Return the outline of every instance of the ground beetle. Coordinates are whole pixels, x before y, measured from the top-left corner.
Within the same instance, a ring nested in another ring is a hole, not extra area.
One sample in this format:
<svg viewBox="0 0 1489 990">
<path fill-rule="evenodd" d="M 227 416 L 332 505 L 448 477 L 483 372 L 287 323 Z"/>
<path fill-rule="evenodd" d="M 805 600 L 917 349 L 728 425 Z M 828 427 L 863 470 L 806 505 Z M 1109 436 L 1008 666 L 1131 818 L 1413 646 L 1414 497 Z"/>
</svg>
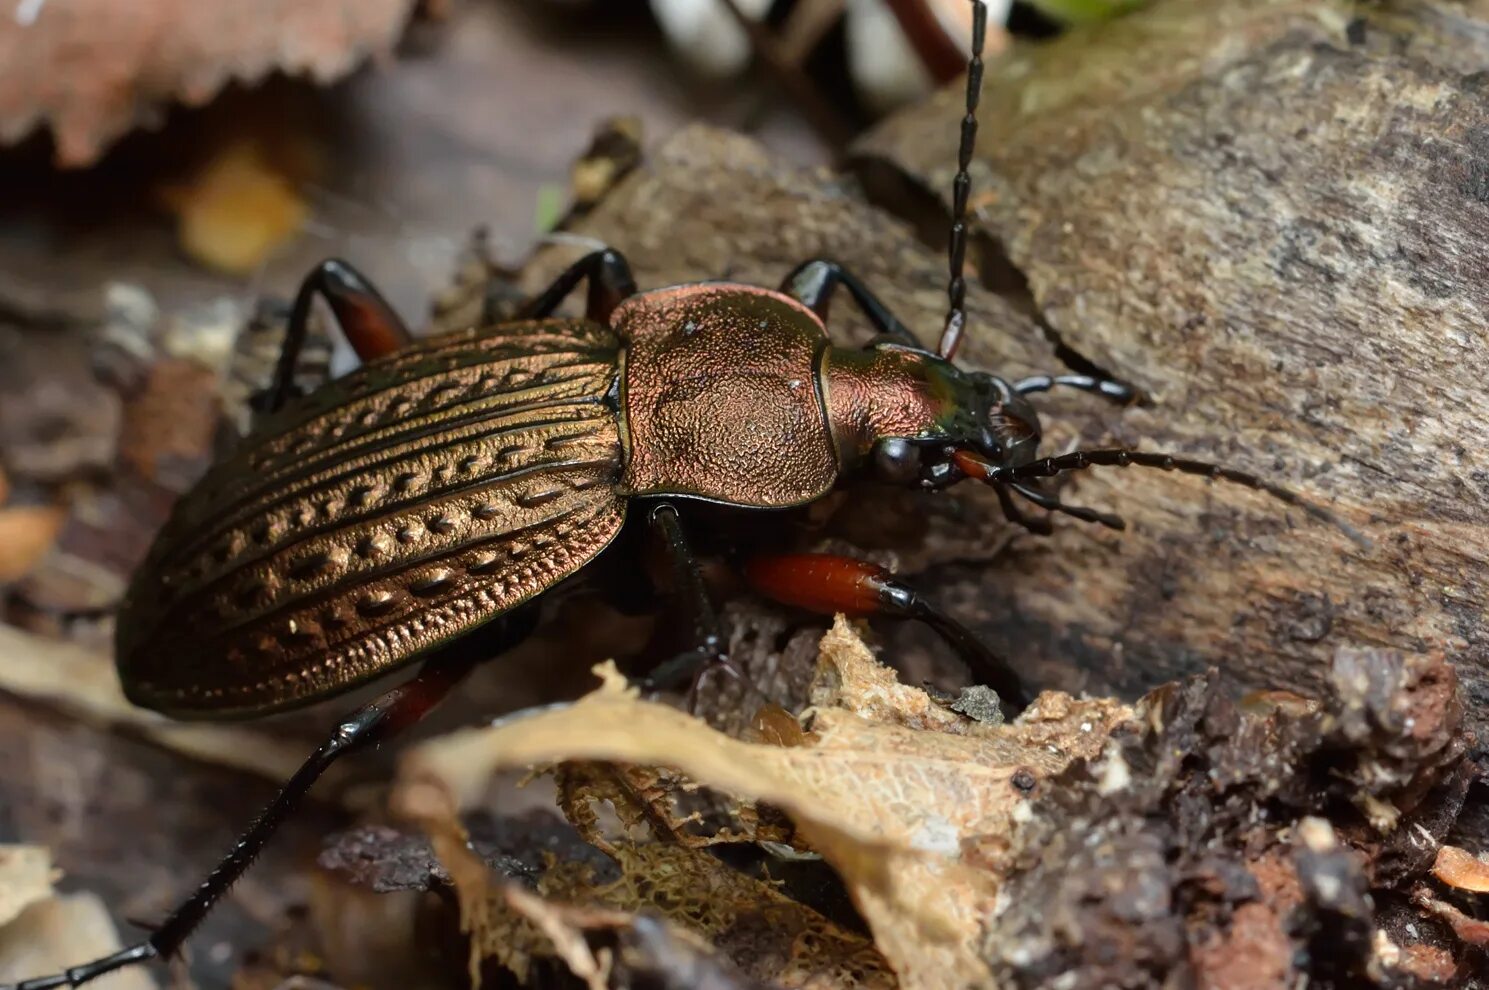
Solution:
<svg viewBox="0 0 1489 990">
<path fill-rule="evenodd" d="M 724 659 L 724 641 L 675 503 L 702 501 L 743 509 L 776 510 L 808 504 L 856 476 L 934 491 L 971 477 L 995 486 L 1008 517 L 1034 530 L 1048 525 L 1020 514 L 1010 497 L 1120 529 L 1117 517 L 1061 503 L 1036 487 L 1037 479 L 1096 465 L 1157 467 L 1239 482 L 1329 519 L 1329 513 L 1253 476 L 1209 463 L 1111 448 L 1037 459 L 1041 424 L 1026 395 L 1064 385 L 1128 402 L 1128 387 L 1090 375 L 1040 376 L 1013 382 L 952 363 L 964 325 L 966 217 L 987 12 L 974 0 L 974 29 L 950 235 L 949 311 L 937 354 L 926 350 L 862 282 L 830 260 L 809 260 L 787 277 L 780 291 L 718 281 L 638 293 L 623 256 L 607 249 L 585 256 L 510 320 L 415 342 L 385 302 L 348 264 L 327 260 L 306 279 L 297 295 L 273 383 L 261 398 L 265 415 L 235 452 L 181 499 L 128 590 L 118 618 L 117 663 L 129 699 L 179 718 L 249 718 L 324 699 L 422 658 L 421 673 L 342 721 L 193 895 L 143 942 L 61 974 L 25 981 L 16 990 L 76 986 L 124 965 L 174 954 L 328 764 L 418 720 L 478 662 L 518 640 L 533 624 L 532 600 L 585 570 L 615 541 L 629 512 L 662 538 L 700 631 L 701 643 L 653 676 L 653 683 L 676 680 Z M 880 568 L 854 559 L 816 554 L 786 554 L 751 558 L 743 567 L 752 585 L 772 599 L 822 612 L 914 618 L 926 622 L 1014 709 L 1026 703 L 1017 675 L 960 624 Z M 364 366 L 304 396 L 295 395 L 295 371 L 316 296 L 325 299 Z M 832 345 L 824 323 L 831 295 L 842 287 L 880 333 L 860 350 Z M 550 315 L 581 282 L 587 282 L 587 317 L 567 320 Z"/>
</svg>

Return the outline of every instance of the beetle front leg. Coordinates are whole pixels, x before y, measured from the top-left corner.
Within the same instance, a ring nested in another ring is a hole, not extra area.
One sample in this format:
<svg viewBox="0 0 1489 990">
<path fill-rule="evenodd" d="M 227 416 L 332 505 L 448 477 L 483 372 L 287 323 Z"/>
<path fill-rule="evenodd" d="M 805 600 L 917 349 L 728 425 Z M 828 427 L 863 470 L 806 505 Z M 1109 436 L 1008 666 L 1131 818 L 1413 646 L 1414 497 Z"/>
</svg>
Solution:
<svg viewBox="0 0 1489 990">
<path fill-rule="evenodd" d="M 846 289 L 871 323 L 880 334 L 917 348 L 923 346 L 915 336 L 863 282 L 836 262 L 828 259 L 813 259 L 798 266 L 783 281 L 779 290 L 802 302 L 826 324 L 832 295 L 839 286 Z"/>
<path fill-rule="evenodd" d="M 627 261 L 619 252 L 606 248 L 586 255 L 559 275 L 549 287 L 518 310 L 513 319 L 530 319 L 550 316 L 581 281 L 589 281 L 585 317 L 607 325 L 611 315 L 623 300 L 636 293 L 637 287 Z"/>
<path fill-rule="evenodd" d="M 308 333 L 311 309 L 316 296 L 322 296 L 330 306 L 339 328 L 360 358 L 365 361 L 398 351 L 409 344 L 413 338 L 404 323 L 371 284 L 351 265 L 338 259 L 327 259 L 319 264 L 302 282 L 294 301 L 272 383 L 260 399 L 260 411 L 275 413 L 293 395 L 296 367 Z"/>
<path fill-rule="evenodd" d="M 980 681 L 995 690 L 1007 709 L 1020 712 L 1030 702 L 1019 677 L 1006 660 L 993 652 L 967 628 L 882 567 L 854 558 L 825 554 L 808 553 L 758 556 L 745 563 L 745 577 L 757 591 L 778 602 L 826 615 L 841 613 L 856 617 L 877 615 L 923 622 L 956 652 Z"/>
<path fill-rule="evenodd" d="M 242 876 L 291 812 L 327 768 L 344 755 L 382 741 L 424 718 L 465 676 L 481 656 L 464 643 L 428 661 L 417 676 L 343 719 L 331 735 L 290 779 L 203 883 L 146 939 L 109 955 L 51 976 L 31 979 L 1 990 L 50 990 L 61 987 L 77 987 L 105 974 L 130 965 L 175 955 L 228 889 Z"/>
</svg>

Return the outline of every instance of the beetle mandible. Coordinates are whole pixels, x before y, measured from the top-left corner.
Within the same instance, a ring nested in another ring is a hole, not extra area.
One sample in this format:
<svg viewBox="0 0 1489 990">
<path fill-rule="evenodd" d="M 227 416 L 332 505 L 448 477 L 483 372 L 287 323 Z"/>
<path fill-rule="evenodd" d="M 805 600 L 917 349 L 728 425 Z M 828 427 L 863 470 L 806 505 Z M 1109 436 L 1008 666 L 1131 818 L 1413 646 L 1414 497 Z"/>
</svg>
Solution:
<svg viewBox="0 0 1489 990">
<path fill-rule="evenodd" d="M 520 639 L 532 626 L 534 600 L 590 568 L 635 515 L 668 547 L 701 642 L 652 676 L 660 684 L 724 661 L 724 640 L 676 504 L 696 499 L 742 510 L 781 510 L 810 503 L 854 477 L 937 491 L 970 477 L 994 486 L 1010 520 L 1043 532 L 1049 524 L 1020 514 L 1011 498 L 1120 529 L 1116 516 L 1062 503 L 1035 486 L 1039 478 L 1098 465 L 1155 467 L 1228 480 L 1260 490 L 1342 526 L 1324 510 L 1251 474 L 1205 462 L 1117 448 L 1039 458 L 1040 421 L 1028 395 L 1067 386 L 1126 403 L 1134 393 L 1119 382 L 1081 373 L 1008 380 L 954 363 L 965 322 L 963 263 L 987 10 L 974 0 L 974 27 L 949 239 L 949 309 L 937 352 L 930 351 L 850 272 L 824 258 L 803 263 L 775 290 L 719 281 L 638 292 L 625 259 L 612 249 L 587 254 L 510 320 L 416 342 L 373 288 L 343 261 L 326 261 L 305 279 L 296 297 L 273 383 L 260 398 L 264 415 L 237 449 L 180 500 L 131 584 L 118 616 L 117 663 L 125 693 L 137 704 L 188 720 L 256 716 L 331 697 L 420 658 L 418 675 L 342 720 L 197 890 L 146 939 L 99 960 L 19 984 L 17 990 L 75 986 L 123 966 L 175 953 L 328 765 L 346 753 L 380 741 L 422 717 L 479 661 Z M 777 600 L 817 611 L 910 618 L 928 623 L 1014 709 L 1027 700 L 1016 673 L 968 630 L 908 585 L 867 562 L 819 554 L 755 556 L 743 568 L 756 589 Z M 324 298 L 364 365 L 302 397 L 292 385 L 315 298 Z M 841 288 L 855 300 L 879 335 L 863 349 L 833 345 L 825 324 L 830 299 Z M 585 319 L 551 315 L 582 282 L 588 284 Z"/>
</svg>

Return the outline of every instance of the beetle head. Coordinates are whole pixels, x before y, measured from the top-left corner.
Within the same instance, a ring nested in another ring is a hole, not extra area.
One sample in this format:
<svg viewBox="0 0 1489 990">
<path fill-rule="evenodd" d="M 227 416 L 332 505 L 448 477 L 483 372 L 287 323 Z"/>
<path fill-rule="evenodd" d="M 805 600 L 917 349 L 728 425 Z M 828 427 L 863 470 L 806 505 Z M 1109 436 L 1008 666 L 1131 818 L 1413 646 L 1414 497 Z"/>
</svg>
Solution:
<svg viewBox="0 0 1489 990">
<path fill-rule="evenodd" d="M 980 372 L 967 371 L 927 351 L 886 341 L 863 352 L 832 348 L 824 369 L 829 415 L 842 464 L 866 466 L 876 477 L 889 483 L 939 489 L 966 476 L 956 463 L 957 453 L 970 453 L 996 466 L 1020 466 L 1034 461 L 1042 437 L 1039 418 L 1031 403 L 1002 378 Z"/>
</svg>

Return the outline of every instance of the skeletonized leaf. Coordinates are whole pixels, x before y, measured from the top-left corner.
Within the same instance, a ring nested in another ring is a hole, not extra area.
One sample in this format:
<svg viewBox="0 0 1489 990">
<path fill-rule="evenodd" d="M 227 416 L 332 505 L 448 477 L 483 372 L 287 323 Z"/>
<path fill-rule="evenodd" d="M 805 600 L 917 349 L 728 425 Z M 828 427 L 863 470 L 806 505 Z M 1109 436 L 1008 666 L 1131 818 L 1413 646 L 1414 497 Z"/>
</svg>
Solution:
<svg viewBox="0 0 1489 990">
<path fill-rule="evenodd" d="M 475 802 L 492 771 L 570 760 L 604 760 L 676 769 L 698 783 L 741 798 L 772 804 L 790 816 L 802 836 L 838 872 L 872 931 L 877 945 L 906 989 L 989 986 L 989 972 L 977 949 L 977 936 L 993 905 L 1017 808 L 1040 781 L 1078 757 L 1095 756 L 1114 725 L 1130 716 L 1129 708 L 1114 701 L 1080 701 L 1048 692 L 1014 725 L 981 728 L 975 735 L 913 729 L 889 722 L 876 722 L 842 709 L 820 707 L 811 714 L 804 746 L 779 747 L 733 739 L 674 709 L 640 700 L 612 674 L 601 689 L 570 705 L 548 708 L 425 743 L 405 754 L 393 802 L 398 813 L 427 824 L 445 857 L 460 809 Z M 831 663 L 849 667 L 875 661 L 851 648 L 853 636 L 843 626 L 827 643 Z M 481 908 L 466 902 L 468 924 Z"/>
</svg>

